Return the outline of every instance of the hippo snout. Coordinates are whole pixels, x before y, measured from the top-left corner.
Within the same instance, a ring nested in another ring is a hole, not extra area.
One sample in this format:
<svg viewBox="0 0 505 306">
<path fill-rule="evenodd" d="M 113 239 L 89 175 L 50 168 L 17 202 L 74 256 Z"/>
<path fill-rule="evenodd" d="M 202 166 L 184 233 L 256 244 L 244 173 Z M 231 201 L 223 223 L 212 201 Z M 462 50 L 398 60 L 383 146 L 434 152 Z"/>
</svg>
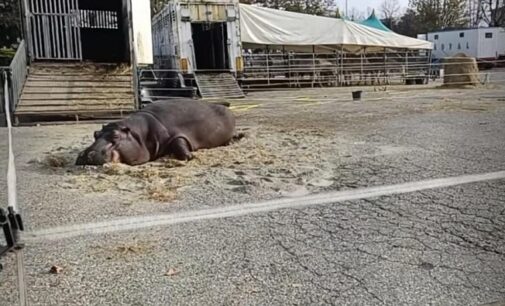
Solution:
<svg viewBox="0 0 505 306">
<path fill-rule="evenodd" d="M 75 164 L 79 166 L 88 165 L 102 165 L 106 163 L 107 162 L 104 157 L 97 153 L 96 151 L 92 150 L 86 150 L 82 152 L 78 154 L 78 156 Z"/>
</svg>

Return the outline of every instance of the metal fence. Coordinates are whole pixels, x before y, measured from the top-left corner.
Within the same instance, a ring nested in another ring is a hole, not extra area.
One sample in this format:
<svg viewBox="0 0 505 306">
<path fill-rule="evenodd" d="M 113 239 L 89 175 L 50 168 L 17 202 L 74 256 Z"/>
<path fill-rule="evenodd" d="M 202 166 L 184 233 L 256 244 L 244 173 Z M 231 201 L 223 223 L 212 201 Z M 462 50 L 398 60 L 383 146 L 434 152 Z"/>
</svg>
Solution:
<svg viewBox="0 0 505 306">
<path fill-rule="evenodd" d="M 139 91 L 140 104 L 151 103 L 157 100 L 181 97 L 192 97 L 196 96 L 197 89 L 195 83 L 194 77 L 188 76 L 183 77 L 182 73 L 175 69 L 162 69 L 142 68 L 137 71 L 138 76 L 137 78 Z"/>
<path fill-rule="evenodd" d="M 2 89 L 0 90 L 1 98 L 0 113 L 5 113 L 4 105 L 5 103 L 5 91 L 4 93 L 5 82 L 7 82 L 8 91 L 10 106 L 10 110 L 13 111 L 17 105 L 20 96 L 27 76 L 27 60 L 26 45 L 24 41 L 22 41 L 19 46 L 14 57 L 9 66 L 5 67 L 0 67 L 0 77 L 1 85 Z"/>
<path fill-rule="evenodd" d="M 86 17 L 79 15 L 78 4 L 78 0 L 25 0 L 29 13 L 27 22 L 31 51 L 35 59 L 69 59 L 80 60 L 82 56 L 80 32 L 79 25 L 79 17 Z"/>
<path fill-rule="evenodd" d="M 369 53 L 352 53 L 343 51 L 330 53 L 301 53 L 273 51 L 243 54 L 244 62 L 244 71 L 241 82 L 244 89 L 253 89 L 257 87 L 277 87 L 281 86 L 294 87 L 379 85 L 398 83 L 426 83 L 430 75 L 430 57 L 428 52 L 405 50 L 407 51 L 396 51 Z"/>
</svg>

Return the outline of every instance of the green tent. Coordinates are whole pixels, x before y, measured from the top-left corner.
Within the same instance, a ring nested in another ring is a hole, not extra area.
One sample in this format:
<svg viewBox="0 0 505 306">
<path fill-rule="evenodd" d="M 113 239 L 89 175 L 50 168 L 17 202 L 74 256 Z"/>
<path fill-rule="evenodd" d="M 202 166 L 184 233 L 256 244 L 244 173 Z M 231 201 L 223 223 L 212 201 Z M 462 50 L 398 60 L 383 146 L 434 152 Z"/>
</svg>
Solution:
<svg viewBox="0 0 505 306">
<path fill-rule="evenodd" d="M 384 31 L 389 32 L 393 32 L 388 28 L 376 17 L 374 9 L 371 14 L 367 19 L 360 22 L 360 24 L 374 28 Z"/>
</svg>

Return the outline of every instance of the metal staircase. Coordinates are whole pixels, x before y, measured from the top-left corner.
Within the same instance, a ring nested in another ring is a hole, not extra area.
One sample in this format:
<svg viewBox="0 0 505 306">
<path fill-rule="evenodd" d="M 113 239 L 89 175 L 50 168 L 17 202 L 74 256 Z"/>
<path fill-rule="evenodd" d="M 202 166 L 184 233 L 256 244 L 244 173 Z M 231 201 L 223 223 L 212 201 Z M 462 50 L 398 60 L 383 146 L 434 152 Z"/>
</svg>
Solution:
<svg viewBox="0 0 505 306">
<path fill-rule="evenodd" d="M 199 91 L 202 98 L 242 98 L 245 96 L 242 90 L 233 75 L 229 72 L 195 72 L 194 74 L 196 83 Z"/>
</svg>

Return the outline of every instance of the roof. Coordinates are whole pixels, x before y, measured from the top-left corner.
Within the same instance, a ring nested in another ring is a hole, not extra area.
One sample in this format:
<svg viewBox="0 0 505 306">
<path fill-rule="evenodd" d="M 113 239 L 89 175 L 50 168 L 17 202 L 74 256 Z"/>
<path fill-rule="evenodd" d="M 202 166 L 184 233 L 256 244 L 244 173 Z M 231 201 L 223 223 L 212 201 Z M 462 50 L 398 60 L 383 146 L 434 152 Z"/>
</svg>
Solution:
<svg viewBox="0 0 505 306">
<path fill-rule="evenodd" d="M 375 14 L 375 13 L 374 9 L 371 14 L 367 19 L 360 22 L 360 24 L 374 28 L 384 31 L 389 32 L 393 32 L 383 24 L 380 19 L 377 18 Z"/>
<path fill-rule="evenodd" d="M 323 50 L 336 50 L 342 47 L 354 51 L 366 46 L 368 50 L 387 48 L 418 49 L 432 49 L 433 44 L 429 41 L 421 40 L 405 36 L 389 31 L 384 31 L 347 20 L 335 18 L 317 16 L 253 6 L 240 3 L 240 18 L 241 38 L 245 48 L 268 45 L 273 46 L 287 46 L 298 50 L 303 49 L 312 52 L 312 46 L 316 46 L 314 51 Z"/>
<path fill-rule="evenodd" d="M 460 32 L 469 31 L 490 30 L 499 29 L 505 29 L 502 27 L 474 27 L 470 28 L 460 28 L 442 29 L 437 31 L 433 31 L 426 33 L 429 34 L 435 34 L 449 32 L 456 31 Z"/>
</svg>

